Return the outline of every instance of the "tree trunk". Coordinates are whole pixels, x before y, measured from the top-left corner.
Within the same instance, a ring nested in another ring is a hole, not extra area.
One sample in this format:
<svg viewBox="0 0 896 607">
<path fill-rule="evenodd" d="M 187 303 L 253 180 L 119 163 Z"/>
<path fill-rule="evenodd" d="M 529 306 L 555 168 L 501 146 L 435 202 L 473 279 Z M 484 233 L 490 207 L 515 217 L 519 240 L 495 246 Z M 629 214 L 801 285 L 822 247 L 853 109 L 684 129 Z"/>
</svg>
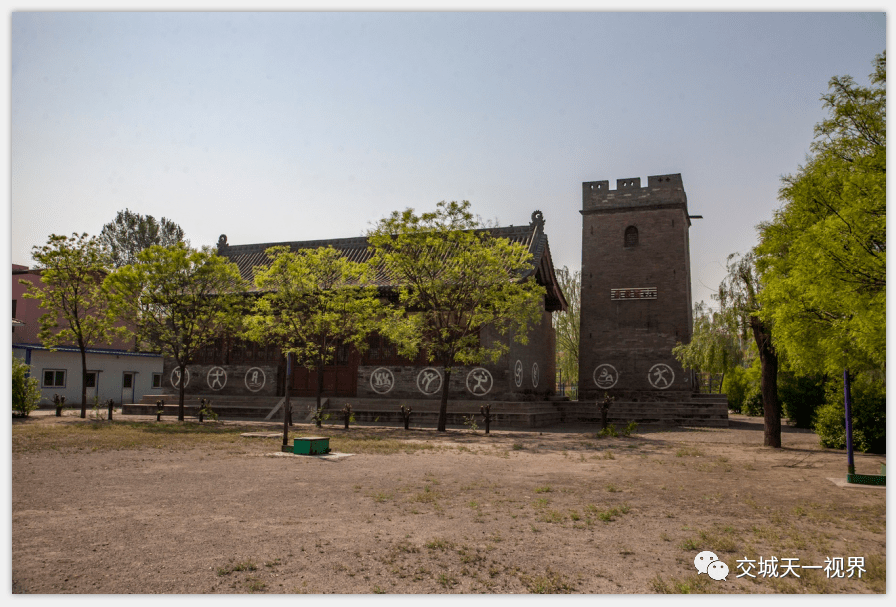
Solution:
<svg viewBox="0 0 896 607">
<path fill-rule="evenodd" d="M 723 372 L 720 379 L 719 386 L 719 394 L 723 394 L 723 387 L 724 383 L 725 373 Z"/>
<path fill-rule="evenodd" d="M 323 388 L 324 373 L 322 364 L 318 364 L 316 372 L 317 374 L 316 403 L 316 425 L 319 429 L 321 426 L 321 399 Z"/>
<path fill-rule="evenodd" d="M 447 366 L 443 366 L 443 381 L 441 398 L 438 421 L 437 431 L 442 432 L 446 432 L 447 414 L 448 390 L 451 370 Z"/>
<path fill-rule="evenodd" d="M 185 399 L 186 369 L 186 364 L 181 363 L 180 368 L 179 394 L 178 413 L 178 421 L 184 422 L 185 417 L 185 407 L 184 403 Z"/>
<path fill-rule="evenodd" d="M 855 474 L 854 458 L 852 437 L 853 435 L 852 428 L 851 405 L 851 394 L 850 377 L 848 369 L 844 369 L 843 377 L 844 389 L 845 432 L 847 454 L 848 474 Z"/>
<path fill-rule="evenodd" d="M 86 417 L 86 398 L 87 400 L 86 391 L 87 370 L 86 355 L 86 348 L 82 344 L 80 347 L 82 366 L 82 382 L 81 405 L 81 410 L 80 417 L 85 420 Z"/>
<path fill-rule="evenodd" d="M 759 352 L 761 367 L 761 378 L 760 387 L 764 411 L 764 445 L 775 448 L 781 448 L 781 422 L 778 407 L 777 384 L 778 358 L 771 340 L 770 332 L 764 323 L 758 318 L 754 316 L 749 320 Z"/>
<path fill-rule="evenodd" d="M 290 363 L 289 354 L 287 354 L 287 366 L 285 390 L 284 405 L 284 413 L 283 440 L 282 445 L 284 448 L 288 446 L 288 429 L 291 419 L 290 384 L 291 386 L 292 369 Z"/>
</svg>

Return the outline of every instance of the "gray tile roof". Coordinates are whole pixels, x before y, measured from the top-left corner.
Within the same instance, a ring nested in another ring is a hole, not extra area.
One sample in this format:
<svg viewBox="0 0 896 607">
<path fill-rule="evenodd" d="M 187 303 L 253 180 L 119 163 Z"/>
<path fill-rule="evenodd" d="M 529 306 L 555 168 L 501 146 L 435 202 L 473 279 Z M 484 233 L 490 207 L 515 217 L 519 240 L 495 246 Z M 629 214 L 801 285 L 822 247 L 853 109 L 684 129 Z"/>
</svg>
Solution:
<svg viewBox="0 0 896 607">
<path fill-rule="evenodd" d="M 218 242 L 218 253 L 237 265 L 242 277 L 250 286 L 250 291 L 254 291 L 254 268 L 268 266 L 271 262 L 264 251 L 275 246 L 287 246 L 293 251 L 323 247 L 332 247 L 340 252 L 351 261 L 366 262 L 373 256 L 366 237 L 303 241 L 278 242 L 238 245 L 229 245 L 226 235 L 221 235 Z M 565 310 L 568 304 L 557 283 L 551 258 L 547 236 L 544 232 L 544 221 L 540 211 L 534 211 L 530 225 L 489 228 L 486 231 L 496 238 L 506 238 L 510 241 L 524 245 L 533 256 L 531 269 L 522 278 L 534 275 L 538 282 L 547 288 L 546 307 L 549 311 Z M 392 286 L 383 274 L 379 274 L 374 280 L 381 289 L 387 290 Z"/>
</svg>

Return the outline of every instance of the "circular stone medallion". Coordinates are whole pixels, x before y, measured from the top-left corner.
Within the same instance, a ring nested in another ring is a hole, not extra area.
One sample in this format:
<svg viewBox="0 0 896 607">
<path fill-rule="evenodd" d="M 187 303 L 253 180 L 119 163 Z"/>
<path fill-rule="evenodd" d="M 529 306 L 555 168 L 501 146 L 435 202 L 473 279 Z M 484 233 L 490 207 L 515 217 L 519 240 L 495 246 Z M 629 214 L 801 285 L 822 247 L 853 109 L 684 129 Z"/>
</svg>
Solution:
<svg viewBox="0 0 896 607">
<path fill-rule="evenodd" d="M 517 360 L 514 367 L 514 379 L 516 387 L 521 387 L 523 380 L 523 366 L 520 360 Z"/>
<path fill-rule="evenodd" d="M 172 386 L 176 388 L 180 386 L 180 367 L 175 367 L 172 371 L 170 379 Z M 184 387 L 186 388 L 190 381 L 190 373 L 189 369 L 185 369 L 186 377 L 184 383 Z"/>
<path fill-rule="evenodd" d="M 613 387 L 618 381 L 618 373 L 614 366 L 607 364 L 601 364 L 596 367 L 593 373 L 593 379 L 596 385 L 603 390 L 607 390 Z"/>
<path fill-rule="evenodd" d="M 257 392 L 264 387 L 266 380 L 266 376 L 263 370 L 258 367 L 253 367 L 247 370 L 245 378 L 245 384 L 248 390 L 252 392 Z"/>
<path fill-rule="evenodd" d="M 383 367 L 375 369 L 371 374 L 370 383 L 372 389 L 379 394 L 385 394 L 389 392 L 393 389 L 395 382 L 394 375 L 391 370 Z"/>
<path fill-rule="evenodd" d="M 216 366 L 210 369 L 207 374 L 207 384 L 209 388 L 216 391 L 221 389 L 226 385 L 227 379 L 227 373 L 223 368 Z"/>
<path fill-rule="evenodd" d="M 419 391 L 425 395 L 433 395 L 438 393 L 442 386 L 442 377 L 440 372 L 434 368 L 429 367 L 421 370 L 418 374 L 416 380 L 416 384 Z"/>
<path fill-rule="evenodd" d="M 648 381 L 654 388 L 661 389 L 666 389 L 670 387 L 674 381 L 675 375 L 673 369 L 667 364 L 660 363 L 653 366 L 648 373 Z"/>
<path fill-rule="evenodd" d="M 466 380 L 466 388 L 475 396 L 483 396 L 489 392 L 493 385 L 493 379 L 491 373 L 486 369 L 478 367 L 471 370 L 468 374 Z"/>
</svg>

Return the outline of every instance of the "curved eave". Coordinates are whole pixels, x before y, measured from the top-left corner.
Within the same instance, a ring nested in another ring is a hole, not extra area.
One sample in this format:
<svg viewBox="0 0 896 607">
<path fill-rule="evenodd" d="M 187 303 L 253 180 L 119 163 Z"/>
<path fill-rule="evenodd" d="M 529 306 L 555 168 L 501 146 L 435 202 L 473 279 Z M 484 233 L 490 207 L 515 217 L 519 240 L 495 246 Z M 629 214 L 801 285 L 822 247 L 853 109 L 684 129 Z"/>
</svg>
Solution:
<svg viewBox="0 0 896 607">
<path fill-rule="evenodd" d="M 560 287 L 556 276 L 546 235 L 542 234 L 539 242 L 537 246 L 537 251 L 534 258 L 536 279 L 538 283 L 546 288 L 545 305 L 545 310 L 551 312 L 559 311 L 564 313 L 568 308 L 568 303 Z"/>
</svg>

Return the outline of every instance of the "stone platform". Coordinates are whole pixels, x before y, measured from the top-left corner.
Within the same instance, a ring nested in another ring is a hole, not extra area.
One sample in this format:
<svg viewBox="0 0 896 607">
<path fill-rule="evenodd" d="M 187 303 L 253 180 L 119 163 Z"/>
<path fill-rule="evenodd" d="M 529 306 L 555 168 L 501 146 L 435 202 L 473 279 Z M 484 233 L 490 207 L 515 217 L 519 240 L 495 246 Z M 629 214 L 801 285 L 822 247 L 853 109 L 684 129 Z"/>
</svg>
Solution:
<svg viewBox="0 0 896 607">
<path fill-rule="evenodd" d="M 674 402 L 613 402 L 607 420 L 618 427 L 632 421 L 642 424 L 660 424 L 684 426 L 728 427 L 727 397 L 723 395 L 692 394 L 688 398 Z M 497 429 L 534 428 L 566 423 L 601 423 L 600 411 L 596 402 L 552 400 L 528 402 L 491 402 L 492 426 Z M 400 426 L 404 423 L 399 408 L 401 404 L 412 409 L 410 424 L 414 427 L 436 427 L 438 419 L 439 400 L 393 400 L 350 397 L 323 397 L 324 411 L 329 414 L 328 425 L 342 422 L 341 411 L 346 404 L 351 405 L 356 422 Z M 185 402 L 185 416 L 197 417 L 200 397 L 210 399 L 213 412 L 224 419 L 282 420 L 282 397 L 229 397 L 213 394 L 189 396 Z M 448 404 L 447 424 L 451 426 L 463 426 L 466 418 L 473 416 L 478 427 L 485 427 L 479 410 L 484 401 L 451 400 Z M 177 416 L 177 394 L 148 397 L 141 403 L 122 406 L 122 414 L 155 415 L 157 399 L 165 400 L 164 417 Z M 292 397 L 293 422 L 310 423 L 316 399 L 304 397 Z"/>
</svg>

